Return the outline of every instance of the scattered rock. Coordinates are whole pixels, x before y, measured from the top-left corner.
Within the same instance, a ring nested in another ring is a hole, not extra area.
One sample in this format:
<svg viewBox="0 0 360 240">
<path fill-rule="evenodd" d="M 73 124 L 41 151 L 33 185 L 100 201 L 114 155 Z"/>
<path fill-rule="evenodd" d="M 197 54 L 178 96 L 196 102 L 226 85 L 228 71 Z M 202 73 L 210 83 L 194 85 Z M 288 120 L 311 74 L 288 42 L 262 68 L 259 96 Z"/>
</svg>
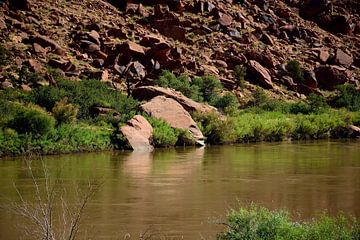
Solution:
<svg viewBox="0 0 360 240">
<path fill-rule="evenodd" d="M 143 117 L 140 115 L 136 115 L 124 126 L 120 128 L 120 132 L 125 136 L 129 143 L 131 147 L 134 151 L 151 151 L 153 150 L 153 146 L 151 144 L 151 140 L 153 132 L 153 129 L 149 122 Z"/>
<path fill-rule="evenodd" d="M 253 60 L 250 60 L 248 66 L 248 70 L 251 76 L 251 79 L 255 82 L 257 82 L 266 88 L 270 89 L 274 88 L 271 77 L 267 69 L 265 68 L 259 63 Z"/>
<path fill-rule="evenodd" d="M 337 66 L 319 66 L 315 71 L 316 78 L 318 82 L 320 88 L 326 90 L 334 90 L 337 85 L 340 85 L 345 83 L 348 82 L 349 78 L 345 68 Z"/>
<path fill-rule="evenodd" d="M 64 56 L 66 53 L 67 52 L 54 41 L 44 36 L 39 35 L 32 38 L 34 44 L 35 43 L 39 44 L 42 48 L 50 47 L 52 51 L 56 54 L 61 55 L 59 56 Z"/>
<path fill-rule="evenodd" d="M 191 116 L 178 102 L 171 98 L 168 98 L 164 96 L 157 96 L 151 100 L 147 103 L 141 105 L 142 110 L 151 116 L 156 118 L 161 119 L 168 123 L 171 127 L 175 128 L 189 131 L 197 142 L 197 143 L 204 146 L 204 137 L 197 125 L 195 121 L 193 120 Z"/>
<path fill-rule="evenodd" d="M 353 62 L 354 62 L 353 57 L 349 55 L 340 49 L 337 49 L 336 52 L 334 62 L 335 64 L 340 65 L 347 67 L 350 67 Z"/>
</svg>

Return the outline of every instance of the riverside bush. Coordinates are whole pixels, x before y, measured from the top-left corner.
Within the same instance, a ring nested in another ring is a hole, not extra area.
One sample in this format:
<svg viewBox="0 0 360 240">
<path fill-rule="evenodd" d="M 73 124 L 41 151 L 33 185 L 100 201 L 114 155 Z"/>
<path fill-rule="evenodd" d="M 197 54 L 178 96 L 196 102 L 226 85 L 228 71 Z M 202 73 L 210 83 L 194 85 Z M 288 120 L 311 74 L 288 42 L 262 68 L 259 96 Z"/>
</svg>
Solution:
<svg viewBox="0 0 360 240">
<path fill-rule="evenodd" d="M 222 144 L 234 142 L 236 140 L 235 136 L 233 120 L 229 118 L 223 120 L 218 114 L 214 113 L 202 113 L 196 112 L 194 115 L 194 120 L 196 121 L 202 132 L 206 138 L 206 142 L 212 144 Z"/>
<path fill-rule="evenodd" d="M 307 222 L 295 222 L 291 220 L 290 214 L 286 211 L 271 211 L 265 208 L 264 208 L 253 205 L 247 208 L 241 208 L 238 210 L 231 210 L 228 216 L 228 223 L 225 225 L 229 228 L 224 232 L 218 234 L 217 239 L 220 240 L 302 240 L 355 240 L 359 239 L 360 233 L 360 223 L 358 219 L 349 216 L 341 215 L 334 217 L 330 217 L 323 214 Z"/>
<path fill-rule="evenodd" d="M 107 127 L 92 126 L 85 123 L 81 123 L 77 124 L 63 124 L 46 136 L 35 137 L 30 134 L 18 134 L 15 130 L 7 128 L 0 130 L 0 156 L 7 155 L 15 155 L 33 152 L 44 154 L 50 154 L 67 153 L 85 151 L 90 151 L 103 150 L 112 148 L 110 137 L 113 131 L 109 126 Z"/>
<path fill-rule="evenodd" d="M 175 146 L 178 140 L 179 135 L 179 131 L 177 129 L 173 129 L 169 124 L 162 120 L 156 119 L 152 117 L 146 116 L 147 119 L 153 128 L 153 143 L 155 147 L 168 147 Z"/>
</svg>

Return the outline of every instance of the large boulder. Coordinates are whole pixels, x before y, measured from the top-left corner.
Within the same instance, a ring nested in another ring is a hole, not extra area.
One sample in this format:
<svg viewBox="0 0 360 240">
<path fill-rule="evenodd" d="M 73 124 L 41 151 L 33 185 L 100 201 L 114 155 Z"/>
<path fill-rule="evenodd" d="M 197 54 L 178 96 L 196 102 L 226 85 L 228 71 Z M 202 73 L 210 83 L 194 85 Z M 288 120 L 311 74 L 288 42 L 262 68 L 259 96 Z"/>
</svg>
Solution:
<svg viewBox="0 0 360 240">
<path fill-rule="evenodd" d="M 190 114 L 176 101 L 174 99 L 163 96 L 157 96 L 145 104 L 141 105 L 142 110 L 151 116 L 156 118 L 161 119 L 168 123 L 171 127 L 175 128 L 189 131 L 192 135 L 198 144 L 204 145 L 204 137 L 202 133 L 196 123 L 192 118 Z"/>
<path fill-rule="evenodd" d="M 175 100 L 187 111 L 192 112 L 196 112 L 196 111 L 200 112 L 209 113 L 207 112 L 217 111 L 217 109 L 213 107 L 206 104 L 200 103 L 197 102 L 185 96 L 181 93 L 172 89 L 154 86 L 142 86 L 144 87 L 139 87 L 133 90 L 132 94 L 134 98 L 138 99 L 139 100 L 149 100 L 155 97 L 162 95 Z"/>
<path fill-rule="evenodd" d="M 329 66 L 322 66 L 318 67 L 315 71 L 316 78 L 321 89 L 330 90 L 330 91 L 334 90 L 337 85 L 340 85 L 345 83 L 349 81 L 349 77 L 345 68 L 337 66 L 333 66 L 331 65 Z"/>
<path fill-rule="evenodd" d="M 125 136 L 129 143 L 132 149 L 136 151 L 152 151 L 153 149 L 153 145 L 152 147 L 151 142 L 153 131 L 153 129 L 149 122 L 143 117 L 140 115 L 135 115 L 125 126 L 121 127 L 120 132 Z"/>
<path fill-rule="evenodd" d="M 272 89 L 274 88 L 271 77 L 267 69 L 264 67 L 259 63 L 253 60 L 250 60 L 248 65 L 248 69 L 251 77 L 253 78 L 252 80 L 257 83 L 268 89 Z"/>
</svg>

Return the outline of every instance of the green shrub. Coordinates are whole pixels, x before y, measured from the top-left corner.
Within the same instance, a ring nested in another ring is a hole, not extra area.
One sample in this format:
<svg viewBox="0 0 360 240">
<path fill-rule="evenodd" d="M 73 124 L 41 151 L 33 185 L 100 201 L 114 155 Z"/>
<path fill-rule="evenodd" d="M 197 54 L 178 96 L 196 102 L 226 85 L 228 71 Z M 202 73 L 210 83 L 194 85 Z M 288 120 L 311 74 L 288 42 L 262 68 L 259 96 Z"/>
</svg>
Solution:
<svg viewBox="0 0 360 240">
<path fill-rule="evenodd" d="M 341 108 L 346 108 L 352 111 L 360 111 L 360 91 L 357 90 L 355 85 L 351 84 L 345 84 L 337 87 L 339 94 L 332 102 L 332 106 L 334 107 Z"/>
<path fill-rule="evenodd" d="M 178 140 L 179 132 L 177 129 L 173 129 L 169 124 L 162 120 L 161 120 L 146 116 L 147 119 L 153 128 L 153 143 L 155 147 L 168 147 L 175 146 Z"/>
<path fill-rule="evenodd" d="M 206 138 L 206 142 L 212 144 L 222 144 L 234 142 L 235 140 L 234 123 L 230 118 L 224 119 L 216 113 L 200 113 L 198 112 L 194 114 L 194 119 L 198 124 L 202 132 Z"/>
<path fill-rule="evenodd" d="M 253 205 L 248 208 L 241 208 L 236 211 L 232 209 L 228 215 L 228 223 L 225 225 L 229 228 L 225 232 L 218 234 L 217 239 L 220 240 L 281 240 L 336 240 L 340 239 L 345 240 L 354 240 L 358 239 L 360 230 L 359 220 L 353 217 L 341 215 L 334 217 L 330 217 L 325 215 L 321 215 L 308 222 L 293 222 L 290 217 L 290 214 L 286 211 L 271 211 L 265 208 L 259 207 Z"/>
<path fill-rule="evenodd" d="M 299 82 L 304 82 L 304 75 L 303 71 L 299 62 L 295 60 L 292 60 L 288 62 L 286 66 L 286 70 L 290 73 L 293 79 Z"/>
<path fill-rule="evenodd" d="M 247 68 L 242 65 L 236 65 L 234 69 L 234 73 L 236 88 L 240 88 L 240 89 L 244 88 L 245 82 L 245 80 Z"/>
<path fill-rule="evenodd" d="M 237 98 L 236 97 L 233 93 L 227 92 L 222 96 L 217 98 L 213 104 L 213 105 L 219 109 L 221 109 L 224 113 L 232 115 L 237 111 L 239 107 L 239 103 Z"/>
<path fill-rule="evenodd" d="M 314 94 L 310 94 L 308 97 L 308 99 L 312 114 L 313 113 L 322 113 L 326 111 L 329 107 L 330 106 L 326 103 L 326 99 L 322 96 L 321 96 Z"/>
<path fill-rule="evenodd" d="M 58 124 L 69 123 L 73 123 L 76 121 L 76 117 L 78 113 L 79 109 L 78 106 L 68 103 L 68 99 L 66 97 L 64 98 L 58 102 L 57 102 L 52 110 L 53 115 L 56 120 Z"/>
<path fill-rule="evenodd" d="M 29 109 L 24 109 L 16 114 L 13 119 L 9 121 L 8 126 L 16 131 L 20 134 L 29 134 L 37 138 L 45 136 L 54 130 L 55 122 L 54 118 L 44 111 L 38 108 L 35 108 L 30 106 Z"/>
<path fill-rule="evenodd" d="M 213 102 L 213 99 L 216 99 L 218 95 L 222 88 L 222 84 L 221 83 L 216 77 L 210 76 L 206 76 L 202 77 L 195 77 L 192 82 L 192 86 L 198 87 L 202 100 L 209 103 Z"/>
</svg>

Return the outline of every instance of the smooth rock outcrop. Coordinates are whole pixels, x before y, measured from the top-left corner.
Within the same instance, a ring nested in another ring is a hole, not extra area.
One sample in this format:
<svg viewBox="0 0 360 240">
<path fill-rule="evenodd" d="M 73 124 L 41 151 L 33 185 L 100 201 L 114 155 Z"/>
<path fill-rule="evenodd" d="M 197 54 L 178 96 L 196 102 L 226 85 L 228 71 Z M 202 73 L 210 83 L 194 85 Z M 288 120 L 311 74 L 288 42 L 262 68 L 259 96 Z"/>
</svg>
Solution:
<svg viewBox="0 0 360 240">
<path fill-rule="evenodd" d="M 198 144 L 204 145 L 204 137 L 202 133 L 196 123 L 192 118 L 190 114 L 176 101 L 174 99 L 163 96 L 157 96 L 145 104 L 141 105 L 142 110 L 151 116 L 156 118 L 161 119 L 168 123 L 171 127 L 186 130 L 190 132 Z"/>
<path fill-rule="evenodd" d="M 135 115 L 125 126 L 121 127 L 120 132 L 125 136 L 133 150 L 136 151 L 151 151 L 153 150 L 153 146 L 151 144 L 151 140 L 153 132 L 153 129 L 149 122 L 143 117 L 140 115 Z"/>
<path fill-rule="evenodd" d="M 162 95 L 168 97 L 166 98 L 171 98 L 177 101 L 186 111 L 190 112 L 194 112 L 196 111 L 201 112 L 205 112 L 205 113 L 214 111 L 217 112 L 217 109 L 213 107 L 206 104 L 196 102 L 193 100 L 185 96 L 181 93 L 172 89 L 154 86 L 142 86 L 144 87 L 139 87 L 133 90 L 132 94 L 134 98 L 138 99 L 139 100 L 149 100 L 155 97 Z"/>
</svg>

